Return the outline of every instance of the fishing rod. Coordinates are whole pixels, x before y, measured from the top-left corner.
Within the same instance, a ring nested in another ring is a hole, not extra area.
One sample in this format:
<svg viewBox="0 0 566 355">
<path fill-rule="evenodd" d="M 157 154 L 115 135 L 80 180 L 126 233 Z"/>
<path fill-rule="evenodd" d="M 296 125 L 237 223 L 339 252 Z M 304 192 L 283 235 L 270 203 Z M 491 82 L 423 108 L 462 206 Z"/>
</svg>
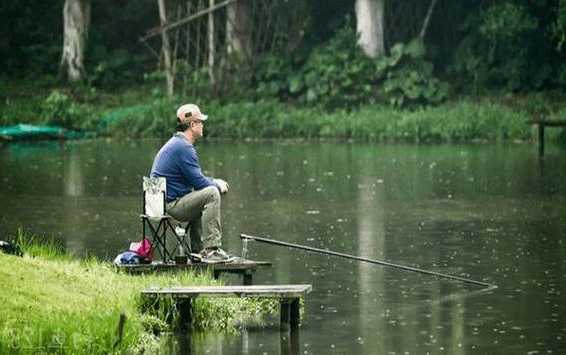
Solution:
<svg viewBox="0 0 566 355">
<path fill-rule="evenodd" d="M 407 271 L 415 272 L 458 281 L 471 284 L 487 287 L 491 290 L 497 288 L 497 286 L 484 282 L 465 278 L 453 275 L 436 272 L 417 268 L 368 258 L 356 256 L 343 253 L 322 249 L 296 244 L 260 237 L 244 234 L 240 234 L 240 238 L 246 240 L 252 240 L 265 243 L 314 252 L 327 255 L 331 255 L 353 260 L 361 261 L 395 268 Z"/>
</svg>

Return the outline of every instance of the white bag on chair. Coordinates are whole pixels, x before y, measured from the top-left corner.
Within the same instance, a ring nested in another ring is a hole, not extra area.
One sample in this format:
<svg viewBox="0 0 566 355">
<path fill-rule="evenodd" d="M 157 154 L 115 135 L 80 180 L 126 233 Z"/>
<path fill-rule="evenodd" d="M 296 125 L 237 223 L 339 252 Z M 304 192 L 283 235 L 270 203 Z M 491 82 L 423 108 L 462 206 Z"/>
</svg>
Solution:
<svg viewBox="0 0 566 355">
<path fill-rule="evenodd" d="M 148 217 L 159 218 L 165 215 L 166 179 L 163 177 L 143 177 L 144 205 L 144 212 Z"/>
</svg>

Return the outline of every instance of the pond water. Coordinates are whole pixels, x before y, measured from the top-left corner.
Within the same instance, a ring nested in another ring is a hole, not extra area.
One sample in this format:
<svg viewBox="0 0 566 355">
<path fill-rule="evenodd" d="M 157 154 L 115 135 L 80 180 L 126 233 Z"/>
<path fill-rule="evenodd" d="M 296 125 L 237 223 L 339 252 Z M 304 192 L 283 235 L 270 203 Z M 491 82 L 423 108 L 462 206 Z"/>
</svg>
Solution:
<svg viewBox="0 0 566 355">
<path fill-rule="evenodd" d="M 251 327 L 235 334 L 196 334 L 190 339 L 172 340 L 171 351 L 204 354 L 427 354 L 501 353 L 566 354 L 566 150 L 550 146 L 542 163 L 533 144 L 485 145 L 425 145 L 271 142 L 204 142 L 198 146 L 201 164 L 208 175 L 226 178 L 232 188 L 223 200 L 224 247 L 238 254 L 241 248 L 240 232 L 471 278 L 498 285 L 498 289 L 486 292 L 475 286 L 370 264 L 250 242 L 250 258 L 273 261 L 273 267 L 255 273 L 254 284 L 312 283 L 313 291 L 305 300 L 305 318 L 298 334 L 279 333 L 276 318 L 265 327 Z M 0 147 L 0 237 L 23 227 L 26 231 L 53 236 L 63 240 L 68 250 L 77 255 L 94 254 L 108 260 L 127 247 L 130 241 L 140 239 L 141 177 L 147 174 L 155 153 L 164 141 L 154 140 L 132 141 L 96 140 L 84 141 L 11 144 Z M 241 283 L 238 278 L 226 278 L 227 283 Z"/>
</svg>

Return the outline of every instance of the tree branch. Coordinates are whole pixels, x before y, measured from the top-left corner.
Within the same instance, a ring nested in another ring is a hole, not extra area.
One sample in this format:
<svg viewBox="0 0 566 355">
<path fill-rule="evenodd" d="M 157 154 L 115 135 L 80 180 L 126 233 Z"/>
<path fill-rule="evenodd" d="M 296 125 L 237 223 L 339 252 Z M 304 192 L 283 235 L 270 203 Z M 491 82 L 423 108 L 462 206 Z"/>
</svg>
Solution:
<svg viewBox="0 0 566 355">
<path fill-rule="evenodd" d="M 426 17 L 420 32 L 419 37 L 422 40 L 424 40 L 424 37 L 428 28 L 430 19 L 434 8 L 436 4 L 437 0 L 431 0 L 430 6 L 429 6 Z"/>
</svg>

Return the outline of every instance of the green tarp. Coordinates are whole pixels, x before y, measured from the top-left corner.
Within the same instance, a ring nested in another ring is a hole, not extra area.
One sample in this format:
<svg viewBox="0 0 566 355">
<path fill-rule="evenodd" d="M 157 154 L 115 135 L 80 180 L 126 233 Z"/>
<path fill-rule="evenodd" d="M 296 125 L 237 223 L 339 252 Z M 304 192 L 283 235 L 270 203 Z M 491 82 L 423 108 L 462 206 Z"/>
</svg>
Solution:
<svg viewBox="0 0 566 355">
<path fill-rule="evenodd" d="M 19 125 L 7 126 L 0 126 L 0 139 L 11 140 L 38 138 L 75 138 L 81 135 L 77 132 L 71 131 L 61 127 L 47 126 L 41 126 L 25 124 L 17 124 Z"/>
</svg>

